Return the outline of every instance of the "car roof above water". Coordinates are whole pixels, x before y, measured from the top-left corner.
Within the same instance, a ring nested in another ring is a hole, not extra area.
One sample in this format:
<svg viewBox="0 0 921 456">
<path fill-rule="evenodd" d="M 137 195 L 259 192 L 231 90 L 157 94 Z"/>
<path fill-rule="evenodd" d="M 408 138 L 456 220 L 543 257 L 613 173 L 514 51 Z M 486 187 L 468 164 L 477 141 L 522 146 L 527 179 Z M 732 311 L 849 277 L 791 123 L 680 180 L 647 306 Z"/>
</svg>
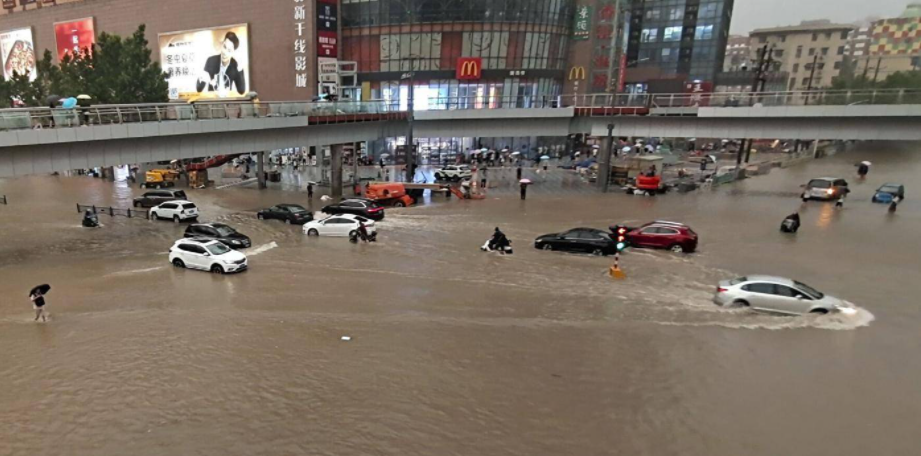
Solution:
<svg viewBox="0 0 921 456">
<path fill-rule="evenodd" d="M 793 280 L 777 276 L 765 275 L 748 275 L 743 283 L 752 282 L 767 282 L 791 286 L 795 285 Z"/>
</svg>

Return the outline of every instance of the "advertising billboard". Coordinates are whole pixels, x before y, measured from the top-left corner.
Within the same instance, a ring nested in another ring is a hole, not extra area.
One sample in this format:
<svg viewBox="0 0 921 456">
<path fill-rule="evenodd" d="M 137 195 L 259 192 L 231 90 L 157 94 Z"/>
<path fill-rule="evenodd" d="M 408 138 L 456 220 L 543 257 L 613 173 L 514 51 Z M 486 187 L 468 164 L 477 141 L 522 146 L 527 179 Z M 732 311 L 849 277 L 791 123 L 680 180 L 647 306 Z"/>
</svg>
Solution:
<svg viewBox="0 0 921 456">
<path fill-rule="evenodd" d="M 245 96 L 250 90 L 248 24 L 238 24 L 197 30 L 163 33 L 158 36 L 161 64 L 167 75 L 169 86 L 169 98 L 175 100 L 235 98 Z"/>
<path fill-rule="evenodd" d="M 10 80 L 15 72 L 19 74 L 29 74 L 30 81 L 34 81 L 37 77 L 36 70 L 36 64 L 32 32 L 31 28 L 23 28 L 0 33 L 0 56 L 2 56 L 3 73 L 6 80 Z"/>
<path fill-rule="evenodd" d="M 95 42 L 95 35 L 93 18 L 86 18 L 71 21 L 54 23 L 54 28 L 58 61 L 62 60 L 65 55 L 80 55 L 84 50 L 91 49 Z"/>
<path fill-rule="evenodd" d="M 461 57 L 457 59 L 456 74 L 456 79 L 461 80 L 476 80 L 481 78 L 482 72 L 482 57 Z"/>
<path fill-rule="evenodd" d="M 338 0 L 318 0 L 317 5 L 317 53 L 318 57 L 327 58 L 334 58 L 338 57 Z"/>
</svg>

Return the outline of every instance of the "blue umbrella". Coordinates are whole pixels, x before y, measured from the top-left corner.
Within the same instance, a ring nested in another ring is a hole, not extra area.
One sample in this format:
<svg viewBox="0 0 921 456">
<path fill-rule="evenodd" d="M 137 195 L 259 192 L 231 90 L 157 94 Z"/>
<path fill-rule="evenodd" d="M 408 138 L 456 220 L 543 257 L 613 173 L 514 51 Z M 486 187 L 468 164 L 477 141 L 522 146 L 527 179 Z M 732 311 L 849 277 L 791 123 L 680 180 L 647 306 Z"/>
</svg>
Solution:
<svg viewBox="0 0 921 456">
<path fill-rule="evenodd" d="M 73 97 L 69 97 L 69 98 L 64 99 L 62 103 L 62 107 L 65 109 L 70 109 L 74 108 L 77 104 L 77 99 Z"/>
</svg>

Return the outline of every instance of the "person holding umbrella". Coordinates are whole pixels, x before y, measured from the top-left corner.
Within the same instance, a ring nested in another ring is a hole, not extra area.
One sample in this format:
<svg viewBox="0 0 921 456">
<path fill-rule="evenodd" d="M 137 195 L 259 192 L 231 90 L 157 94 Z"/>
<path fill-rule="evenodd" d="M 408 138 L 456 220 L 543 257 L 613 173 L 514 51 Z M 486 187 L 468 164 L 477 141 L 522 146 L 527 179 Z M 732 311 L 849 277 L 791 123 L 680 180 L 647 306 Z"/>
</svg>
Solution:
<svg viewBox="0 0 921 456">
<path fill-rule="evenodd" d="M 51 287 L 47 284 L 43 284 L 35 287 L 30 291 L 30 298 L 33 304 L 33 309 L 35 310 L 36 314 L 34 321 L 38 321 L 40 317 L 43 322 L 47 321 L 44 312 L 44 308 L 45 304 L 44 295 L 50 291 Z"/>
<path fill-rule="evenodd" d="M 526 200 L 527 186 L 531 184 L 531 181 L 528 179 L 522 179 L 519 181 L 520 185 L 520 194 L 521 200 Z"/>
</svg>

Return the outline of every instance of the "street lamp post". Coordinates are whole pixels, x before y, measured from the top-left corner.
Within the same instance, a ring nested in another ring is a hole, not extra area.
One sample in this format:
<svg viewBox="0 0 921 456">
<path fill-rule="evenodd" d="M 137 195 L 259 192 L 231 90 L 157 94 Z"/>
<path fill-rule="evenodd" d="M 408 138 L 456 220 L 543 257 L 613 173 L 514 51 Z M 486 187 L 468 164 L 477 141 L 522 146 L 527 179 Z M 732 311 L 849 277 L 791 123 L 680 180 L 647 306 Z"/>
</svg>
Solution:
<svg viewBox="0 0 921 456">
<path fill-rule="evenodd" d="M 614 142 L 613 135 L 614 124 L 607 124 L 607 136 L 605 140 L 604 148 L 601 152 L 602 155 L 599 167 L 598 183 L 602 193 L 606 193 L 608 190 L 611 173 L 611 160 L 613 153 Z"/>
</svg>

